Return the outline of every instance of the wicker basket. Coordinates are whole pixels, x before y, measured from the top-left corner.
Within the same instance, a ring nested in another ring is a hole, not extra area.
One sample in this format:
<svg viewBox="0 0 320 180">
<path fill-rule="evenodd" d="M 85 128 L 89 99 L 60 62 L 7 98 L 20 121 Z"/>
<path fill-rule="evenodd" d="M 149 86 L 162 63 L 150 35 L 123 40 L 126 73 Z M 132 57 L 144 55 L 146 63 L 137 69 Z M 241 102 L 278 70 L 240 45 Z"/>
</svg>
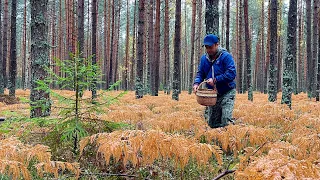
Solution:
<svg viewBox="0 0 320 180">
<path fill-rule="evenodd" d="M 214 89 L 207 89 L 205 85 L 204 87 L 206 88 L 202 88 L 203 84 L 207 82 L 205 81 L 198 86 L 198 90 L 196 92 L 196 97 L 197 101 L 200 105 L 207 106 L 212 106 L 216 104 L 217 98 L 217 91 L 215 86 L 214 85 Z"/>
</svg>

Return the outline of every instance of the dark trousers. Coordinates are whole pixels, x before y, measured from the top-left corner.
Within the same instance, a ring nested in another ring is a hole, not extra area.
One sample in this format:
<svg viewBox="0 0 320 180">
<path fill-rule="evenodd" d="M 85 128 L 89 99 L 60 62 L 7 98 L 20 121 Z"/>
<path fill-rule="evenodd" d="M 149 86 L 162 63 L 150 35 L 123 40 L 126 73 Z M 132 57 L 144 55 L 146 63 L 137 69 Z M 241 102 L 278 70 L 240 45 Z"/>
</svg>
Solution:
<svg viewBox="0 0 320 180">
<path fill-rule="evenodd" d="M 232 115 L 234 107 L 234 102 L 236 93 L 236 89 L 233 89 L 222 95 L 218 95 L 216 105 L 206 107 L 205 113 L 205 117 L 209 126 L 212 128 L 215 128 L 227 126 L 230 122 L 233 122 L 232 117 Z"/>
</svg>

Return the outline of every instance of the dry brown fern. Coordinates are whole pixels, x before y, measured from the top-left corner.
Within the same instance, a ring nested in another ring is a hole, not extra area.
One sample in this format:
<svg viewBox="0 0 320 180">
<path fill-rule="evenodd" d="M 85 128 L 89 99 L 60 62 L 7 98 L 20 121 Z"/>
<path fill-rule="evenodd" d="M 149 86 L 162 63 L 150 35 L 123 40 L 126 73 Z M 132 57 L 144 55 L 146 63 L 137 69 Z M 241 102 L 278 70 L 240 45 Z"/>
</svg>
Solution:
<svg viewBox="0 0 320 180">
<path fill-rule="evenodd" d="M 79 178 L 79 164 L 75 163 L 59 162 L 51 161 L 51 154 L 48 146 L 40 145 L 39 144 L 34 146 L 22 144 L 17 138 L 9 138 L 5 139 L 0 139 L 0 173 L 8 175 L 14 179 L 19 179 L 21 176 L 25 179 L 32 179 L 28 168 L 33 159 L 40 163 L 35 165 L 37 168 L 37 173 L 41 176 L 43 172 L 48 173 L 53 173 L 57 179 L 58 175 L 58 170 L 64 170 L 66 169 L 72 172 Z"/>
<path fill-rule="evenodd" d="M 118 161 L 122 159 L 124 163 L 131 162 L 134 166 L 152 164 L 157 159 L 166 159 L 168 158 L 173 159 L 183 169 L 191 157 L 198 160 L 198 164 L 203 164 L 207 163 L 210 157 L 214 154 L 219 164 L 222 164 L 222 153 L 219 147 L 206 144 L 198 143 L 191 139 L 176 135 L 168 135 L 162 132 L 153 130 L 149 131 L 137 131 L 129 130 L 127 131 L 117 131 L 110 133 L 97 134 L 83 139 L 80 143 L 80 151 L 83 152 L 85 147 L 89 144 L 94 144 L 98 147 L 97 154 L 102 154 L 107 164 L 108 164 L 111 157 Z"/>
</svg>

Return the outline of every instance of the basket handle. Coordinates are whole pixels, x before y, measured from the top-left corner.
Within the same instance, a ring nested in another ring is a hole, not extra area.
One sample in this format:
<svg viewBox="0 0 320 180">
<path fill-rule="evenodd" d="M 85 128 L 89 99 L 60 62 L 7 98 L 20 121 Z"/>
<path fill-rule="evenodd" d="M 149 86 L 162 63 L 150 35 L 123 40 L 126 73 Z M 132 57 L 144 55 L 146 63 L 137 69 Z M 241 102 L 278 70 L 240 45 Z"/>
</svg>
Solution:
<svg viewBox="0 0 320 180">
<path fill-rule="evenodd" d="M 197 92 L 199 88 L 200 87 L 204 84 L 202 83 L 207 83 L 208 81 L 209 80 L 204 80 L 206 81 L 201 82 L 197 88 Z M 216 87 L 216 84 L 214 84 L 213 88 L 215 91 Z"/>
</svg>

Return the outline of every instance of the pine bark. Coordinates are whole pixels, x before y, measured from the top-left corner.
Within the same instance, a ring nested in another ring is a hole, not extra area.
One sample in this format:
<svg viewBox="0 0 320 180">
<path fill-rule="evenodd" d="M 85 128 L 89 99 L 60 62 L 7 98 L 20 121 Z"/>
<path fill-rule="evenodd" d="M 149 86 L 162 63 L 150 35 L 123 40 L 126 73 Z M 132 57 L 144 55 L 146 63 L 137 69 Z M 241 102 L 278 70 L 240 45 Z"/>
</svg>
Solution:
<svg viewBox="0 0 320 180">
<path fill-rule="evenodd" d="M 313 44 L 312 51 L 313 51 L 312 56 L 312 64 L 311 62 L 312 68 L 312 76 L 311 74 L 312 80 L 312 97 L 316 97 L 317 78 L 317 60 L 318 42 L 318 30 L 319 32 L 318 25 L 318 1 L 320 0 L 313 0 L 313 36 L 312 40 Z"/>
<path fill-rule="evenodd" d="M 283 80 L 283 86 L 282 103 L 284 103 L 288 105 L 291 110 L 292 99 L 293 85 L 294 74 L 295 68 L 294 70 L 294 65 L 296 62 L 296 57 L 297 49 L 296 40 L 297 28 L 296 30 L 297 22 L 297 0 L 290 0 L 289 10 L 288 15 L 287 38 L 287 43 L 286 56 L 284 65 Z"/>
<path fill-rule="evenodd" d="M 92 0 L 92 33 L 92 55 L 93 53 L 92 61 L 92 65 L 96 65 L 97 61 L 96 58 L 97 51 L 96 46 L 97 42 L 96 40 L 97 22 L 97 11 L 96 6 L 97 8 L 97 0 Z M 95 82 L 94 82 L 91 88 L 92 93 L 92 97 L 93 101 L 97 96 L 97 92 L 96 91 L 97 87 L 97 83 Z"/>
<path fill-rule="evenodd" d="M 207 0 L 205 1 L 206 3 L 205 20 L 206 28 L 206 34 L 214 34 L 218 36 L 219 36 L 219 8 L 218 10 L 219 4 L 219 0 Z"/>
<path fill-rule="evenodd" d="M 8 20 L 9 22 L 8 15 L 8 0 L 5 0 L 4 9 L 3 29 L 3 45 L 2 52 L 3 50 L 2 57 L 2 67 L 3 83 L 3 87 L 6 88 L 7 88 L 7 61 L 8 39 Z"/>
<path fill-rule="evenodd" d="M 276 60 L 277 54 L 277 15 L 278 4 L 277 0 L 271 0 L 270 9 L 270 57 L 270 73 L 268 88 L 268 100 L 271 102 L 273 102 L 277 100 L 277 90 L 276 86 L 277 80 L 277 58 Z"/>
<path fill-rule="evenodd" d="M 165 72 L 165 79 L 164 81 L 165 93 L 170 94 L 170 78 L 169 80 L 170 74 L 170 66 L 169 43 L 169 0 L 165 0 L 165 5 L 164 30 L 164 50 L 165 68 L 164 66 Z"/>
<path fill-rule="evenodd" d="M 137 40 L 138 38 L 137 45 L 137 62 L 136 75 L 137 73 L 135 88 L 136 89 L 135 94 L 137 99 L 143 98 L 143 65 L 144 67 L 143 60 L 143 55 L 144 55 L 143 51 L 143 47 L 144 41 L 143 42 L 144 32 L 144 17 L 145 5 L 145 1 L 143 0 L 139 0 L 139 11 L 138 30 L 138 35 Z"/>
<path fill-rule="evenodd" d="M 153 32 L 154 26 L 154 21 L 153 23 L 154 15 L 153 17 L 154 11 L 154 0 L 150 0 L 149 3 L 148 22 L 149 20 L 148 27 L 148 50 L 147 69 L 147 83 L 146 83 L 149 94 L 153 95 L 154 90 L 155 86 L 154 82 L 155 82 L 155 74 L 154 57 L 155 59 L 154 52 L 154 30 Z"/>
<path fill-rule="evenodd" d="M 307 38 L 306 42 L 307 44 L 307 67 L 308 72 L 307 76 L 308 82 L 308 97 L 311 98 L 312 90 L 313 69 L 312 62 L 312 55 L 311 36 L 312 38 L 311 29 L 311 11 L 312 13 L 311 4 L 311 0 L 306 0 L 306 20 Z"/>
<path fill-rule="evenodd" d="M 196 0 L 193 0 L 192 3 L 192 13 L 191 30 L 191 47 L 190 52 L 191 50 L 190 56 L 190 60 L 189 77 L 189 84 L 188 93 L 191 94 L 192 92 L 193 83 L 195 67 L 194 66 L 194 54 L 195 48 L 194 50 L 195 40 L 195 32 L 196 14 Z"/>
<path fill-rule="evenodd" d="M 84 0 L 78 0 L 78 14 L 77 12 L 78 18 L 78 37 L 79 49 L 80 57 L 84 57 Z"/>
<path fill-rule="evenodd" d="M 133 33 L 132 50 L 131 65 L 130 84 L 131 90 L 134 90 L 134 83 L 135 73 L 134 69 L 135 71 L 134 65 L 135 67 L 135 49 L 136 43 L 135 45 L 136 35 L 136 12 L 137 0 L 135 0 L 134 9 L 134 15 L 133 19 L 134 17 L 133 28 Z"/>
<path fill-rule="evenodd" d="M 243 71 L 242 67 L 243 63 L 243 42 L 242 38 L 243 30 L 242 32 L 243 28 L 242 29 L 243 25 L 242 21 L 243 17 L 243 0 L 240 0 L 239 7 L 239 21 L 238 34 L 239 32 L 238 41 L 239 45 L 238 52 L 238 62 L 237 60 L 238 69 L 237 73 L 239 77 L 239 84 L 238 82 L 239 89 L 239 93 L 244 93 L 243 86 Z"/>
<path fill-rule="evenodd" d="M 155 51 L 154 58 L 154 64 L 153 66 L 155 67 L 154 70 L 155 71 L 154 74 L 155 75 L 154 80 L 154 90 L 151 95 L 158 96 L 159 87 L 160 83 L 159 81 L 160 77 L 159 75 L 160 57 L 160 0 L 156 0 L 156 14 L 155 31 L 155 36 L 154 53 Z"/>
<path fill-rule="evenodd" d="M 48 28 L 47 20 L 45 16 L 47 12 L 48 0 L 30 0 L 31 8 L 31 41 L 33 42 L 31 45 L 31 87 L 30 100 L 31 110 L 30 114 L 31 118 L 49 116 L 50 114 L 51 104 L 50 100 L 49 93 L 44 90 L 37 90 L 38 86 L 36 82 L 38 80 L 43 80 L 47 77 L 47 73 L 44 67 L 48 67 L 50 63 L 49 61 Z M 36 104 L 39 100 L 43 106 L 37 107 Z"/>
<path fill-rule="evenodd" d="M 181 18 L 181 0 L 176 0 L 176 5 L 175 24 L 175 28 L 174 47 L 174 63 L 173 82 L 173 90 L 172 99 L 175 100 L 179 101 L 179 87 L 181 72 L 181 65 L 180 67 L 181 61 Z"/>
<path fill-rule="evenodd" d="M 123 80 L 124 86 L 124 90 L 128 90 L 128 70 L 129 66 L 128 68 L 129 60 L 129 34 L 130 28 L 129 30 L 130 25 L 129 14 L 129 1 L 127 1 L 127 16 L 126 33 L 126 47 L 125 54 L 126 52 L 125 65 L 125 70 Z"/>
<path fill-rule="evenodd" d="M 15 96 L 16 83 L 17 69 L 17 62 L 16 43 L 16 25 L 17 7 L 17 2 L 16 0 L 12 0 L 11 5 L 11 33 L 10 52 L 10 58 L 9 75 L 9 95 L 11 96 Z"/>
<path fill-rule="evenodd" d="M 22 57 L 23 55 L 22 64 L 23 62 L 22 71 L 22 89 L 26 90 L 26 74 L 27 68 L 26 49 L 27 31 L 26 25 L 27 15 L 27 0 L 24 0 L 24 7 L 23 24 L 23 31 L 22 48 Z M 1 57 L 1 52 L 0 54 L 0 59 Z M 1 8 L 1 4 L 0 2 L 0 6 Z M 1 15 L 1 11 L 0 9 L 0 13 Z M 0 36 L 1 38 L 1 34 L 0 32 Z M 1 27 L 1 22 L 0 24 Z M 0 46 L 1 48 L 1 43 Z M 0 62 L 1 64 L 1 59 Z M 0 80 L 1 82 L 1 77 Z M 0 20 L 1 21 L 1 17 Z M 1 32 L 1 28 L 0 30 Z"/>
<path fill-rule="evenodd" d="M 251 44 L 249 33 L 249 26 L 248 9 L 248 0 L 244 0 L 244 13 L 245 27 L 246 51 L 247 71 L 247 78 L 248 96 L 248 100 L 253 101 L 253 92 L 252 85 L 251 68 L 251 53 L 250 42 Z"/>
<path fill-rule="evenodd" d="M 230 32 L 229 34 L 230 30 L 230 0 L 227 0 L 226 5 L 227 6 L 226 10 L 227 8 L 226 13 L 226 47 L 227 51 L 230 51 L 229 44 L 229 38 L 230 34 L 229 36 Z"/>
<path fill-rule="evenodd" d="M 0 72 L 1 70 L 0 75 L 0 95 L 4 94 L 4 86 L 3 81 L 4 83 L 3 77 L 4 79 L 3 74 L 3 63 L 2 48 L 3 50 L 2 43 L 2 15 L 1 17 L 2 11 L 1 13 L 2 9 L 2 0 L 0 0 Z"/>
</svg>

